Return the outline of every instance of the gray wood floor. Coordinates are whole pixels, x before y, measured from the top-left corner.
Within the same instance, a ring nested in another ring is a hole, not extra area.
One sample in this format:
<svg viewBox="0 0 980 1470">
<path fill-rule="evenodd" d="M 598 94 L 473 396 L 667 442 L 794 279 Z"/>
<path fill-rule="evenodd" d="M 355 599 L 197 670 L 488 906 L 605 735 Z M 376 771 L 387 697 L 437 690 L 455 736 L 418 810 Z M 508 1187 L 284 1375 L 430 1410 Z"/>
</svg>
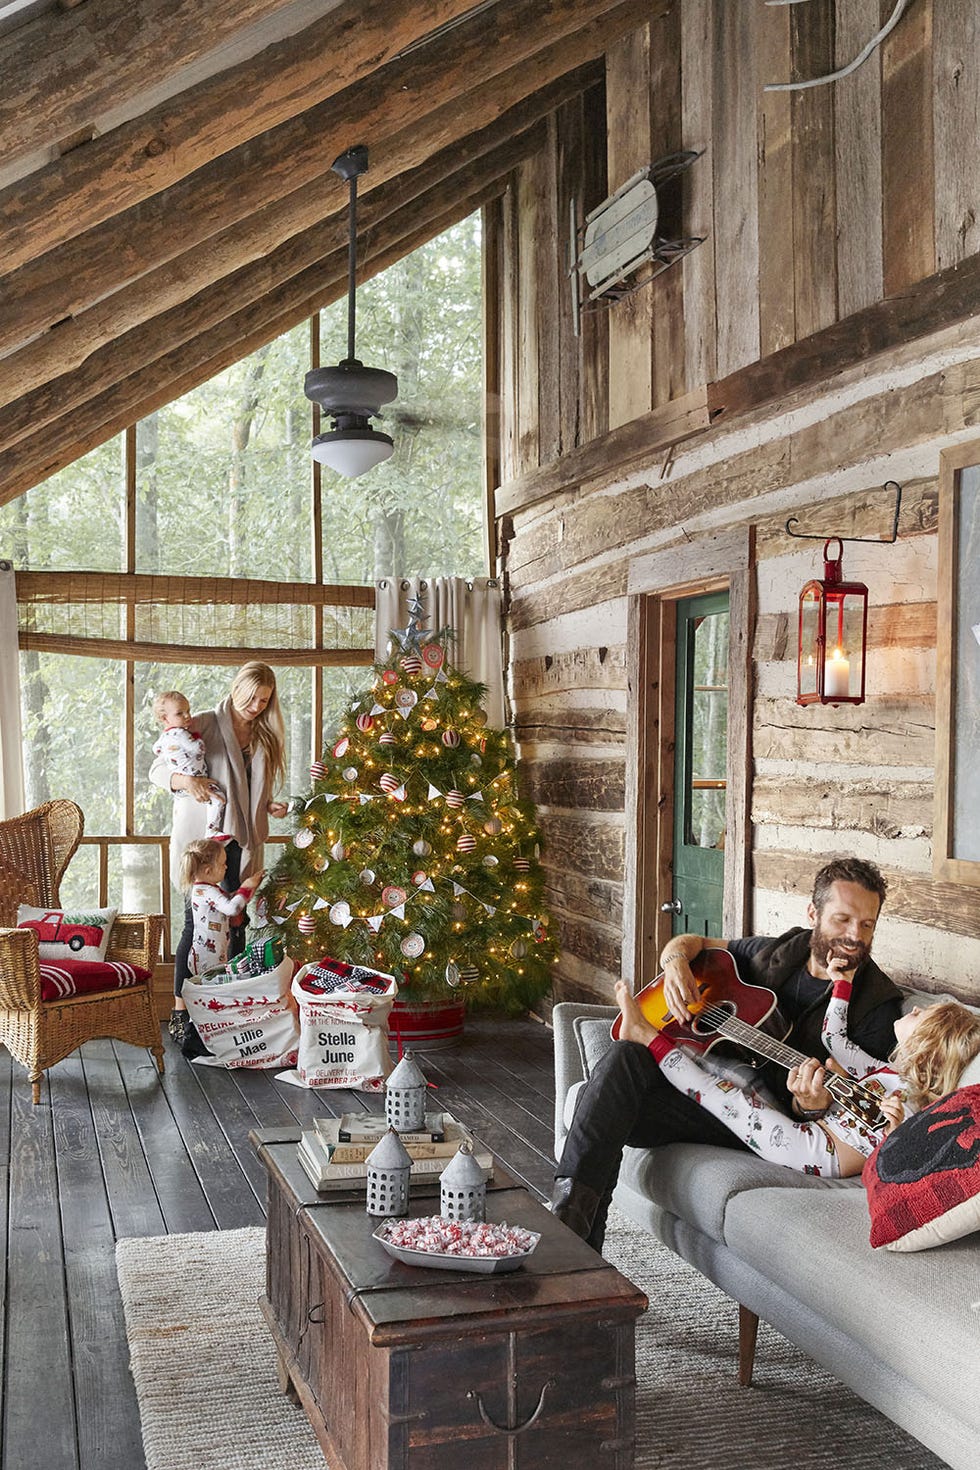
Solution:
<svg viewBox="0 0 980 1470">
<path fill-rule="evenodd" d="M 378 1105 L 363 1094 L 310 1091 L 275 1082 L 269 1073 L 194 1067 L 167 1040 L 166 1075 L 160 1083 L 150 1054 L 121 1044 L 92 1043 L 50 1071 L 40 1106 L 32 1108 L 25 1072 L 0 1049 L 0 1314 L 0 1338 L 3 1348 L 0 1470 L 143 1470 L 144 1460 L 114 1262 L 116 1239 L 262 1224 L 266 1181 L 247 1136 L 252 1128 L 305 1124 L 313 1115 Z M 470 1020 L 458 1047 L 419 1054 L 420 1066 L 437 1089 L 436 1102 L 468 1124 L 509 1170 L 541 1197 L 549 1192 L 552 1172 L 553 1084 L 551 1032 L 533 1021 Z"/>
</svg>

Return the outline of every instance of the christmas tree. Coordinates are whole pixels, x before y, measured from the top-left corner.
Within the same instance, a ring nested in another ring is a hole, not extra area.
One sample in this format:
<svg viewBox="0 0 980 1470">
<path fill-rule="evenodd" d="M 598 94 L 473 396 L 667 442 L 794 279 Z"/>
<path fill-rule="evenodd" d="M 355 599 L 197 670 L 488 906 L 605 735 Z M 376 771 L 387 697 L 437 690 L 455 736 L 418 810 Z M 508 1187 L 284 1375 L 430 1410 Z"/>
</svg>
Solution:
<svg viewBox="0 0 980 1470">
<path fill-rule="evenodd" d="M 389 660 L 375 666 L 372 686 L 352 699 L 331 749 L 311 768 L 312 790 L 292 802 L 298 829 L 260 891 L 270 932 L 280 932 L 292 958 L 301 963 L 327 956 L 395 974 L 403 1001 L 445 1000 L 456 994 L 468 1005 L 519 1013 L 548 991 L 556 950 L 549 919 L 542 906 L 543 877 L 533 807 L 519 795 L 515 754 L 507 731 L 490 729 L 481 702 L 484 691 L 449 661 L 450 628 L 427 634 L 422 625 L 422 606 L 414 601 L 407 627 L 393 632 Z"/>
</svg>

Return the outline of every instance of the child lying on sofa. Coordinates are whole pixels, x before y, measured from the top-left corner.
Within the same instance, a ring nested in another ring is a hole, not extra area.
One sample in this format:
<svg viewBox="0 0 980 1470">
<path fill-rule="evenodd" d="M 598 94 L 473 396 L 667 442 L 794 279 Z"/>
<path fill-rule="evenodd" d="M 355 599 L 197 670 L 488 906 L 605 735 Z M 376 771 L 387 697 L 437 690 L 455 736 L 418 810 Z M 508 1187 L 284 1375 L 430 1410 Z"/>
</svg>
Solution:
<svg viewBox="0 0 980 1470">
<path fill-rule="evenodd" d="M 690 1096 L 761 1157 L 804 1173 L 839 1179 L 859 1174 L 876 1145 L 910 1113 L 954 1090 L 966 1065 L 980 1053 L 980 1017 L 953 1001 L 922 1008 L 914 1007 L 895 1022 L 896 1046 L 887 1062 L 874 1058 L 855 1045 L 847 1035 L 847 1014 L 852 986 L 844 971 L 847 959 L 830 958 L 827 964 L 834 985 L 823 1023 L 822 1038 L 831 1059 L 826 1066 L 811 1058 L 790 1071 L 789 1084 L 806 1083 L 804 1091 L 823 1092 L 822 1106 L 794 1121 L 756 1090 L 719 1077 L 651 1025 L 622 981 L 615 988 L 622 1015 L 619 1037 L 646 1045 L 673 1086 Z M 847 1113 L 823 1086 L 827 1068 L 860 1082 L 865 1090 L 877 1097 L 883 1121 L 873 1128 Z"/>
</svg>

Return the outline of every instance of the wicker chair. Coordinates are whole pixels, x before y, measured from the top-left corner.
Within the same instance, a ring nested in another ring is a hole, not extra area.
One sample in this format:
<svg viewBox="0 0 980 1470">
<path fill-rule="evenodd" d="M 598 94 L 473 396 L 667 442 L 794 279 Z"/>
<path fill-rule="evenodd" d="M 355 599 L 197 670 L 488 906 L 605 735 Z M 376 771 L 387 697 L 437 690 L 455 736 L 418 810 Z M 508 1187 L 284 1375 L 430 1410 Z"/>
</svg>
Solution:
<svg viewBox="0 0 980 1470">
<path fill-rule="evenodd" d="M 58 908 L 60 882 L 82 836 L 84 817 L 76 803 L 59 798 L 20 816 L 0 823 L 0 1042 L 27 1068 L 35 1106 L 40 1102 L 42 1073 L 88 1040 L 111 1038 L 152 1049 L 160 1074 L 164 1069 L 162 1038 L 152 999 L 152 980 L 124 989 L 82 994 L 52 1001 L 42 1001 L 37 934 L 32 930 L 13 927 L 19 903 L 45 908 Z M 164 920 L 162 915 L 118 915 L 113 925 L 106 958 L 152 970 L 159 950 Z"/>
</svg>

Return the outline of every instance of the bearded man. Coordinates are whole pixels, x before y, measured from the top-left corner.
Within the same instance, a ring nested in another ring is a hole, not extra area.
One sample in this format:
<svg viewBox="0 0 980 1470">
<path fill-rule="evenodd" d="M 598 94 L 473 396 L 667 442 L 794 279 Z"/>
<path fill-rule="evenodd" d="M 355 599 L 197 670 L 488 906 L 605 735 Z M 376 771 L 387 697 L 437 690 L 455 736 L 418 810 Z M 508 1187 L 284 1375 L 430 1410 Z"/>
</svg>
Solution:
<svg viewBox="0 0 980 1470">
<path fill-rule="evenodd" d="M 849 1038 L 874 1057 L 886 1058 L 895 1046 L 894 1024 L 901 1012 L 901 992 L 870 958 L 872 938 L 886 891 L 886 881 L 875 865 L 855 858 L 830 861 L 816 875 L 808 916 L 811 928 L 794 928 L 776 938 L 756 937 L 727 941 L 690 934 L 672 936 L 661 954 L 664 1000 L 674 1015 L 683 1016 L 700 997 L 690 965 L 705 948 L 729 951 L 744 982 L 774 990 L 787 1031 L 784 1042 L 809 1060 L 787 1073 L 771 1062 L 762 1068 L 754 1084 L 790 1117 L 814 1121 L 825 1114 L 824 1072 L 820 1061 L 822 1023 L 834 980 L 842 972 L 854 981 L 847 1024 Z M 603 1244 L 607 1212 L 626 1145 L 650 1149 L 673 1143 L 708 1143 L 731 1148 L 746 1147 L 728 1128 L 669 1082 L 649 1049 L 635 1040 L 621 1039 L 607 1049 L 581 1093 L 557 1169 L 551 1208 L 556 1216 L 599 1251 Z"/>
</svg>

